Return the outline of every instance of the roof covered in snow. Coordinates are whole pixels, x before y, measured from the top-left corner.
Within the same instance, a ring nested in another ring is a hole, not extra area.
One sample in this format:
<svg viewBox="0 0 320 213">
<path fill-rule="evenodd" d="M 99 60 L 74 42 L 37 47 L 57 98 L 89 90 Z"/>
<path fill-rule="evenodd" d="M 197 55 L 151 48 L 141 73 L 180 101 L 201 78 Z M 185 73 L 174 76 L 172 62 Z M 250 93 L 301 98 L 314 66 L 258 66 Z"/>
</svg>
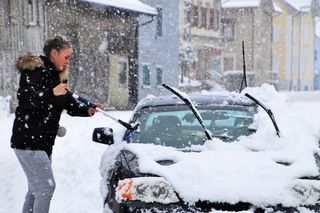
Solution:
<svg viewBox="0 0 320 213">
<path fill-rule="evenodd" d="M 260 0 L 226 0 L 222 2 L 222 8 L 241 8 L 258 7 L 260 4 Z"/>
<path fill-rule="evenodd" d="M 113 7 L 121 9 L 128 10 L 140 13 L 152 15 L 156 15 L 157 13 L 156 9 L 146 4 L 145 4 L 138 0 L 81 0 L 83 1 L 101 5 L 109 7 Z"/>
<path fill-rule="evenodd" d="M 285 0 L 285 2 L 286 2 L 294 8 L 299 11 L 306 11 L 304 12 L 310 11 L 312 0 Z"/>
<path fill-rule="evenodd" d="M 282 13 L 283 11 L 274 0 L 273 3 L 273 7 L 275 12 Z"/>
</svg>

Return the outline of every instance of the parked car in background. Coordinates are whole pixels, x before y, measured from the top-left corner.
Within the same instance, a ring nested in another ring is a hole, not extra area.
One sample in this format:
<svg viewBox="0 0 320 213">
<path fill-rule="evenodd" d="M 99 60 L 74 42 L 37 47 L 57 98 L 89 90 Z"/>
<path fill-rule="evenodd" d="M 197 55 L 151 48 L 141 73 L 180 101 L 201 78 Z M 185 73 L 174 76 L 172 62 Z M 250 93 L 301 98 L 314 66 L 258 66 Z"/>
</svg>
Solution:
<svg viewBox="0 0 320 213">
<path fill-rule="evenodd" d="M 209 212 L 214 210 L 235 211 L 270 212 L 291 212 L 303 210 L 318 210 L 320 191 L 319 173 L 318 168 L 319 162 L 317 141 L 300 134 L 305 139 L 309 141 L 302 144 L 291 139 L 301 140 L 298 136 L 286 137 L 288 127 L 284 126 L 285 134 L 281 134 L 271 110 L 250 95 L 242 93 L 228 92 L 209 94 L 201 94 L 189 96 L 177 90 L 172 91 L 180 96 L 149 97 L 140 101 L 134 110 L 130 123 L 139 125 L 139 129 L 129 129 L 122 136 L 120 140 L 114 142 L 112 128 L 96 128 L 93 135 L 95 141 L 112 145 L 107 148 L 101 163 L 101 188 L 104 204 L 104 212 Z M 280 108 L 290 113 L 279 101 Z M 283 114 L 283 119 L 288 121 L 287 116 Z M 267 110 L 268 116 L 262 109 Z"/>
</svg>

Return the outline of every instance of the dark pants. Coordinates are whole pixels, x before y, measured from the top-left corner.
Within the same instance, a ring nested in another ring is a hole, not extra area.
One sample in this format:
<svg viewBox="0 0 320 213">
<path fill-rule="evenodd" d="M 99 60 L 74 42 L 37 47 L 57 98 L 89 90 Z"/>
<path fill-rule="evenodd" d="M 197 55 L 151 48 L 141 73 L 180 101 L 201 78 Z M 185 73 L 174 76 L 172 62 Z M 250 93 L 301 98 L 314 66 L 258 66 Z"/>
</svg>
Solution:
<svg viewBox="0 0 320 213">
<path fill-rule="evenodd" d="M 25 197 L 25 201 L 24 203 L 22 213 L 48 213 L 51 199 L 53 195 L 55 187 L 55 182 L 51 166 L 51 161 L 45 151 L 37 150 L 27 150 L 15 149 L 15 153 L 27 177 L 28 185 L 28 191 Z"/>
</svg>

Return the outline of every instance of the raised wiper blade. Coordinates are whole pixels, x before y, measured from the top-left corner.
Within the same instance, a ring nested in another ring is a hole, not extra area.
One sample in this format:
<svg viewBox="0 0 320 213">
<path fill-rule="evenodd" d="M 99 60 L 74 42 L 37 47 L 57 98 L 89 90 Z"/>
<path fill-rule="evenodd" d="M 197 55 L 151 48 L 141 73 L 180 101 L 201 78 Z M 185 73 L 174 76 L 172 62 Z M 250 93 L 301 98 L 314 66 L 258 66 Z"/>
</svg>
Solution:
<svg viewBox="0 0 320 213">
<path fill-rule="evenodd" d="M 206 129 L 203 123 L 203 118 L 202 120 L 201 116 L 195 107 L 192 103 L 189 97 L 186 97 L 180 93 L 180 92 L 173 88 L 163 83 L 162 86 L 164 87 L 177 96 L 182 100 L 185 102 L 185 103 L 191 110 L 199 122 L 200 124 L 203 128 L 206 136 L 208 140 L 212 140 L 212 137 L 210 131 Z"/>
<path fill-rule="evenodd" d="M 278 136 L 279 138 L 280 136 L 280 131 L 278 127 L 273 114 L 272 111 L 259 101 L 255 98 L 249 94 L 247 93 L 245 93 L 245 97 L 246 96 L 260 106 L 266 111 L 272 121 L 273 124 L 276 131 L 276 133 Z"/>
</svg>

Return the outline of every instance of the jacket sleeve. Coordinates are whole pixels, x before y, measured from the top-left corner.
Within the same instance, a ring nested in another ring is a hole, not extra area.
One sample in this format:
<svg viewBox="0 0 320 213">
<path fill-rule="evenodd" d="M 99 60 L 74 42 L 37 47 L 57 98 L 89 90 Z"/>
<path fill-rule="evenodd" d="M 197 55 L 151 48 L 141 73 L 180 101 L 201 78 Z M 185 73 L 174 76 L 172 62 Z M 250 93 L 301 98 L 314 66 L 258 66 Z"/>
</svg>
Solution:
<svg viewBox="0 0 320 213">
<path fill-rule="evenodd" d="M 66 109 L 68 114 L 72 116 L 89 117 L 88 111 L 88 107 L 84 105 L 81 104 L 74 99 L 70 93 L 67 93 L 66 95 L 67 100 L 64 108 Z"/>
<path fill-rule="evenodd" d="M 18 98 L 20 107 L 24 108 L 25 109 L 38 109 L 42 107 L 52 99 L 54 95 L 53 94 L 53 88 L 49 88 L 47 83 L 45 82 L 48 81 L 48 76 L 46 76 L 45 71 L 41 69 L 43 68 L 38 68 L 35 70 L 23 72 L 22 71 L 20 78 L 20 82 L 17 96 Z"/>
</svg>

